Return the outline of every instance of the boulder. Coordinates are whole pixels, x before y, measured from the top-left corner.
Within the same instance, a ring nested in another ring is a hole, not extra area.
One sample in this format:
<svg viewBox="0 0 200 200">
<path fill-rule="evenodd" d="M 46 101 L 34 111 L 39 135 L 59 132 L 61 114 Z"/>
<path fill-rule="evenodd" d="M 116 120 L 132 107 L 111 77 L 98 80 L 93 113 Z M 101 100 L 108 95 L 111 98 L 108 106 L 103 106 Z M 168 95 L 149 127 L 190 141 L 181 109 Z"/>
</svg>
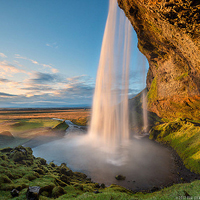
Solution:
<svg viewBox="0 0 200 200">
<path fill-rule="evenodd" d="M 19 191 L 17 189 L 13 189 L 11 192 L 12 197 L 16 197 L 19 196 Z"/>
<path fill-rule="evenodd" d="M 29 187 L 26 194 L 27 200 L 39 200 L 40 188 L 39 186 L 31 186 L 33 187 Z"/>
<path fill-rule="evenodd" d="M 57 186 L 53 188 L 52 192 L 52 196 L 55 198 L 57 198 L 62 195 L 66 193 L 65 192 L 63 188 L 59 186 Z"/>
</svg>

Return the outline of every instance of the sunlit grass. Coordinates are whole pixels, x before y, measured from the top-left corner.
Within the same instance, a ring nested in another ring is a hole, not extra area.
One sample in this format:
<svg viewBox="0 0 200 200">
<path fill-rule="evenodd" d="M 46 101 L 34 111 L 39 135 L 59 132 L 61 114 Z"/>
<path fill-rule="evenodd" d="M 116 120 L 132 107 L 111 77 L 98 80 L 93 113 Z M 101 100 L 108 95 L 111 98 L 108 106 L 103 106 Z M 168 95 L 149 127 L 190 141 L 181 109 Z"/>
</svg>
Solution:
<svg viewBox="0 0 200 200">
<path fill-rule="evenodd" d="M 200 173 L 200 126 L 199 121 L 194 121 L 183 119 L 177 119 L 177 120 L 159 125 L 154 127 L 151 132 L 150 137 L 150 139 L 156 139 L 157 141 L 167 143 L 175 149 L 183 161 L 185 166 L 192 171 L 198 173 Z"/>
<path fill-rule="evenodd" d="M 38 128 L 44 128 L 48 127 L 52 128 L 56 126 L 61 122 L 56 120 L 50 119 L 25 119 L 23 120 L 16 120 L 16 124 L 15 122 L 12 126 L 11 124 L 11 130 L 16 131 L 26 131 Z"/>
</svg>

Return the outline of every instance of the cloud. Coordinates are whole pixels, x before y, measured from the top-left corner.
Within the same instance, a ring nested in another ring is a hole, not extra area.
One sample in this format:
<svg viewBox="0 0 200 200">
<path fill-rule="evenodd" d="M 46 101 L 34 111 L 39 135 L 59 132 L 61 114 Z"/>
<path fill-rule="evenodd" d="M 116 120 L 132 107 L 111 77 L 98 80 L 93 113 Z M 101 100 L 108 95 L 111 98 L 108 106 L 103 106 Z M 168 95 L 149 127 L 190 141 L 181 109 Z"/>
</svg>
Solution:
<svg viewBox="0 0 200 200">
<path fill-rule="evenodd" d="M 57 48 L 56 49 L 58 48 L 57 42 L 53 42 L 55 43 L 46 43 L 46 46 L 53 48 Z"/>
<path fill-rule="evenodd" d="M 0 52 L 0 57 L 4 58 L 8 58 L 7 57 L 5 54 L 1 53 Z"/>
<path fill-rule="evenodd" d="M 48 68 L 54 73 L 58 73 L 59 71 L 59 70 L 52 67 L 51 65 L 41 64 L 42 66 Z"/>
<path fill-rule="evenodd" d="M 10 80 L 2 78 L 0 78 L 0 83 L 5 83 L 10 82 Z"/>
<path fill-rule="evenodd" d="M 17 95 L 7 94 L 9 93 L 0 92 L 0 96 L 3 97 L 8 97 L 15 96 Z"/>
<path fill-rule="evenodd" d="M 5 94 L 6 90 L 2 91 L 0 101 L 0 105 L 4 107 L 59 107 L 74 106 L 87 105 L 87 106 L 91 105 L 94 88 L 94 83 L 90 80 L 92 80 L 89 76 L 85 75 L 77 76 L 73 77 L 63 78 L 57 74 L 46 73 L 34 72 L 30 78 L 25 80 L 17 85 L 15 89 L 9 90 L 10 92 L 6 93 Z M 7 83 L 8 79 L 2 77 L 0 80 L 4 83 L 7 88 L 10 83 Z M 18 89 L 17 95 L 7 94 L 13 92 L 11 91 L 17 91 Z"/>
<path fill-rule="evenodd" d="M 58 69 L 54 68 L 49 64 L 50 65 L 46 64 L 43 64 L 38 62 L 38 61 L 25 57 L 22 56 L 18 54 L 15 54 L 15 58 L 20 59 L 27 60 L 34 64 L 45 67 L 45 68 L 49 68 L 50 69 L 52 73 L 57 73 L 60 71 Z"/>
<path fill-rule="evenodd" d="M 8 61 L 0 61 L 0 75 L 5 76 L 5 75 L 9 75 L 19 73 L 21 73 L 30 74 L 24 70 L 18 68 L 13 65 L 12 65 L 8 63 L 6 62 Z"/>
<path fill-rule="evenodd" d="M 22 88 L 19 89 L 30 91 L 53 91 L 54 89 L 52 87 L 48 86 L 43 86 L 40 85 L 36 86 L 29 86 Z"/>
<path fill-rule="evenodd" d="M 60 80 L 59 76 L 55 74 L 52 74 L 46 73 L 37 72 L 33 74 L 34 78 L 30 79 L 31 82 L 35 84 L 50 83 L 57 82 L 61 81 Z"/>
</svg>

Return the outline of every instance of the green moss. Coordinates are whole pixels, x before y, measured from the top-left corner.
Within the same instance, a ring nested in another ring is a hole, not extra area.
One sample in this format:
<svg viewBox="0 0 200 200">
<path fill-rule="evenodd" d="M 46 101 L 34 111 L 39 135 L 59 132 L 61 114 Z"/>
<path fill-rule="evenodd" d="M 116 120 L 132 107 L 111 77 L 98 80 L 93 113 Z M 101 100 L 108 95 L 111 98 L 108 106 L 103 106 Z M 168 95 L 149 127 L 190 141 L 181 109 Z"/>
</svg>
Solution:
<svg viewBox="0 0 200 200">
<path fill-rule="evenodd" d="M 166 123 L 153 127 L 153 128 L 150 133 L 150 139 L 155 139 L 160 142 L 167 143 L 175 149 L 183 161 L 186 167 L 192 171 L 198 173 L 200 173 L 200 136 L 199 138 L 200 131 L 200 127 L 198 122 L 192 121 L 185 119 L 181 119 L 181 118 L 174 121 Z"/>
<path fill-rule="evenodd" d="M 61 122 L 57 125 L 54 127 L 53 128 L 54 131 L 64 131 L 69 127 L 65 122 L 64 120 L 63 122 Z"/>
<path fill-rule="evenodd" d="M 57 198 L 62 195 L 66 193 L 65 192 L 63 188 L 59 186 L 57 186 L 53 188 L 52 192 L 52 196 L 55 198 Z"/>
<path fill-rule="evenodd" d="M 19 120 L 15 120 L 15 122 L 12 126 L 11 124 L 12 131 L 27 131 L 38 128 L 45 127 L 43 128 L 48 127 L 52 128 L 56 126 L 60 123 L 60 122 L 56 120 L 50 119 L 21 119 Z"/>
<path fill-rule="evenodd" d="M 86 126 L 88 124 L 89 118 L 90 117 L 81 117 L 77 119 L 72 119 L 71 121 L 75 124 L 81 126 Z"/>
<path fill-rule="evenodd" d="M 188 72 L 184 73 L 179 76 L 174 79 L 180 81 L 182 80 L 186 77 L 188 76 Z"/>
<path fill-rule="evenodd" d="M 150 89 L 147 95 L 148 101 L 148 106 L 152 105 L 151 104 L 157 100 L 157 77 L 155 77 L 152 82 L 151 85 Z"/>
</svg>

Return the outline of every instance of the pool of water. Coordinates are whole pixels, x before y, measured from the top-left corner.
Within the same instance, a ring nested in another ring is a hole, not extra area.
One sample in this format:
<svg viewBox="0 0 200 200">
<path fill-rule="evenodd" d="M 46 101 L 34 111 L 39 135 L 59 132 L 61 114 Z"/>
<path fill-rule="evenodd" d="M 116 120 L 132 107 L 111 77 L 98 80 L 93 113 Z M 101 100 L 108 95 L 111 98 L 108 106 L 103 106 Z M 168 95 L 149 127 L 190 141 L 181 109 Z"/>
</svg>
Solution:
<svg viewBox="0 0 200 200">
<path fill-rule="evenodd" d="M 175 167 L 173 158 L 170 151 L 166 148 L 153 141 L 149 140 L 147 136 L 141 136 L 136 134 L 132 134 L 132 138 L 130 139 L 129 143 L 124 146 L 119 147 L 115 153 L 111 153 L 100 146 L 92 145 L 95 143 L 88 137 L 87 133 L 77 126 L 70 124 L 70 128 L 64 138 L 47 143 L 33 148 L 33 154 L 37 157 L 43 157 L 49 162 L 53 161 L 55 164 L 59 165 L 62 163 L 66 163 L 68 167 L 75 171 L 83 172 L 95 182 L 106 184 L 108 186 L 111 184 L 117 184 L 132 190 L 144 190 L 165 185 L 174 181 L 175 177 L 173 172 Z M 119 181 L 115 179 L 115 176 L 120 174 L 127 177 L 125 178 L 127 179 Z"/>
</svg>

